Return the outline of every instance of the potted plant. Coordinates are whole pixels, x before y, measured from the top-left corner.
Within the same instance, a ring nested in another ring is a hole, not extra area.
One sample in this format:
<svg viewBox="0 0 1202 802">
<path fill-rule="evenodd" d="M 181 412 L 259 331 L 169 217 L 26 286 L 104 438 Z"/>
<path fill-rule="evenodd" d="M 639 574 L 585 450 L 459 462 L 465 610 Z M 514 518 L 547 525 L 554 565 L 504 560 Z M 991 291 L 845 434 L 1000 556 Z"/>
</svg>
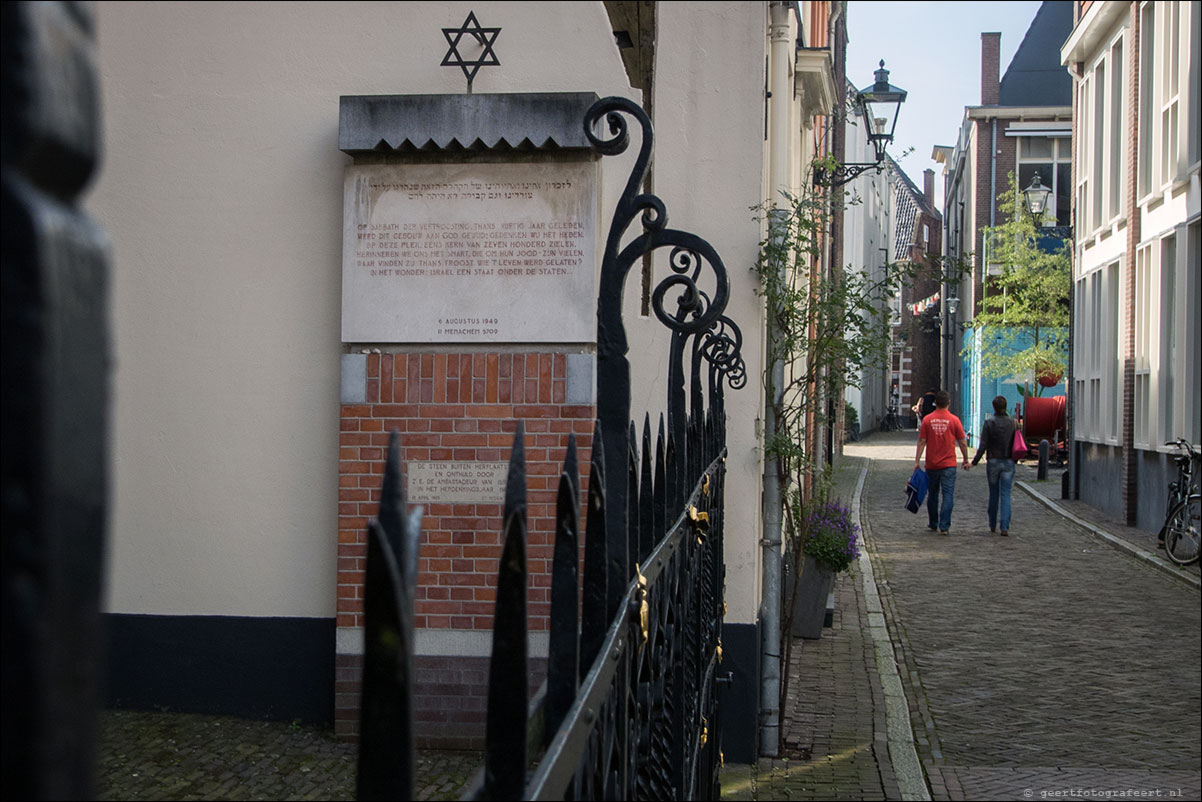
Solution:
<svg viewBox="0 0 1202 802">
<path fill-rule="evenodd" d="M 801 520 L 802 567 L 793 600 L 792 635 L 814 639 L 820 638 L 826 611 L 826 602 L 837 573 L 848 570 L 859 555 L 859 526 L 852 521 L 850 509 L 836 500 L 814 503 Z"/>
<path fill-rule="evenodd" d="M 845 435 L 847 440 L 854 442 L 859 440 L 860 430 L 860 423 L 856 407 L 849 402 L 845 402 Z"/>
</svg>

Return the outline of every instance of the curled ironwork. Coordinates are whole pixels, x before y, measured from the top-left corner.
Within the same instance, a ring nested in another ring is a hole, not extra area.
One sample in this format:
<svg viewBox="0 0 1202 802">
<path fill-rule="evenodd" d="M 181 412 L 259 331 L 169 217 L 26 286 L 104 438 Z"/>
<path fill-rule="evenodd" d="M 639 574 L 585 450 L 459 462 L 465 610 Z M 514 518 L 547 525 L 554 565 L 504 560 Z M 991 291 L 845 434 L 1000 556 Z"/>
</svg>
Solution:
<svg viewBox="0 0 1202 802">
<path fill-rule="evenodd" d="M 668 247 L 670 274 L 658 283 L 651 294 L 655 315 L 673 334 L 670 394 L 683 396 L 682 368 L 683 346 L 678 337 L 708 330 L 722 315 L 729 299 L 729 282 L 726 268 L 713 246 L 697 235 L 668 227 L 667 207 L 658 196 L 639 192 L 649 167 L 654 145 L 653 127 L 643 108 L 625 97 L 606 97 L 596 102 L 584 116 L 584 131 L 595 151 L 606 157 L 624 153 L 632 143 L 631 120 L 638 125 L 641 134 L 637 156 L 614 211 L 603 253 L 599 288 L 597 330 L 597 385 L 600 389 L 597 414 L 605 442 L 607 492 L 614 510 L 625 510 L 627 493 L 624 463 L 628 460 L 624 433 L 630 420 L 630 367 L 627 359 L 628 343 L 622 315 L 622 299 L 626 279 L 633 265 L 646 254 Z M 630 564 L 619 556 L 619 544 L 627 529 L 622 513 L 607 518 L 611 564 L 625 577 L 630 576 Z M 675 397 L 669 398 L 669 428 L 683 448 L 682 403 Z M 707 295 L 697 286 L 707 267 L 712 274 L 712 295 Z M 670 289 L 679 289 L 676 311 L 667 309 L 664 303 Z M 637 217 L 641 222 L 641 231 L 624 246 Z"/>
<path fill-rule="evenodd" d="M 557 496 L 547 680 L 527 705 L 526 510 L 522 426 L 516 427 L 502 519 L 504 535 L 498 576 L 490 671 L 485 765 L 466 792 L 469 799 L 716 799 L 721 755 L 720 665 L 724 575 L 723 546 L 725 455 L 723 383 L 736 388 L 746 381 L 738 327 L 723 314 L 730 293 L 725 268 L 712 247 L 698 236 L 668 228 L 666 207 L 658 197 L 637 192 L 651 158 L 652 126 L 640 107 L 623 98 L 605 98 L 586 114 L 585 130 L 598 153 L 616 156 L 631 144 L 630 118 L 642 127 L 640 151 L 607 236 L 598 301 L 598 397 L 586 504 L 583 573 L 577 577 L 581 496 L 574 440 L 570 442 Z M 645 414 L 641 439 L 630 417 L 630 369 L 621 311 L 622 287 L 631 267 L 644 253 L 668 247 L 669 274 L 653 290 L 655 315 L 670 330 L 667 408 L 653 446 L 650 416 Z M 412 614 L 411 603 L 396 601 L 396 589 L 409 587 L 389 557 L 389 538 L 376 534 L 368 562 L 382 562 L 391 581 L 380 584 L 382 605 L 369 605 L 368 637 L 390 642 L 378 665 L 387 668 L 412 646 L 399 619 Z M 378 761 L 379 784 L 361 784 L 361 789 L 395 787 L 399 779 Z M 382 529 L 405 523 L 397 511 L 381 510 Z M 389 691 L 395 710 L 407 706 L 407 686 Z M 626 247 L 620 245 L 637 217 L 642 229 Z M 389 682 L 382 670 L 372 672 L 372 682 Z M 685 379 L 686 354 L 690 358 L 688 392 Z M 701 286 L 712 281 L 712 296 Z"/>
</svg>

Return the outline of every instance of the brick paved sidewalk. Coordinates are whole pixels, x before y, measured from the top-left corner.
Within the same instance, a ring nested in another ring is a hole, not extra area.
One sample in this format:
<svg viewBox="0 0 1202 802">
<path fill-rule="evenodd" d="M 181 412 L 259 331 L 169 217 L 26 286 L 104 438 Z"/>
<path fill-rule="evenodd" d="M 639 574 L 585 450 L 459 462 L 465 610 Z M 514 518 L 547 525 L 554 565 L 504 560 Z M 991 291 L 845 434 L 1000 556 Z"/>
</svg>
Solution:
<svg viewBox="0 0 1202 802">
<path fill-rule="evenodd" d="M 782 755 L 776 759 L 762 759 L 755 765 L 727 765 L 722 772 L 722 799 L 727 800 L 841 799 L 858 800 L 903 799 L 890 759 L 884 691 L 877 667 L 865 591 L 858 567 L 837 576 L 834 590 L 836 599 L 832 624 L 818 640 L 793 639 L 788 696 L 781 723 Z M 831 496 L 851 505 L 865 459 L 849 457 L 840 462 Z"/>
</svg>

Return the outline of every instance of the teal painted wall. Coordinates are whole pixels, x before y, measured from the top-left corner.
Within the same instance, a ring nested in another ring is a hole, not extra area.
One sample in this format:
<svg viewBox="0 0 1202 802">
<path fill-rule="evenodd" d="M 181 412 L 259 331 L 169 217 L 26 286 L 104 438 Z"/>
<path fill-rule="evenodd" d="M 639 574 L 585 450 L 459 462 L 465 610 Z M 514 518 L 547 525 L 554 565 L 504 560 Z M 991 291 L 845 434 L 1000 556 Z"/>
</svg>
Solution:
<svg viewBox="0 0 1202 802">
<path fill-rule="evenodd" d="M 971 446 L 976 446 L 985 417 L 993 413 L 992 400 L 1000 394 L 1007 399 L 1009 414 L 1014 414 L 1015 406 L 1023 401 L 1017 385 L 1022 381 L 1014 377 L 989 378 L 982 375 L 980 359 L 980 345 L 984 337 L 990 336 L 990 327 L 985 327 L 980 330 L 970 329 L 964 333 L 961 344 L 964 376 L 961 397 L 962 421 Z M 1066 384 L 1062 382 L 1056 386 L 1042 389 L 1041 397 L 1062 396 L 1066 394 Z M 1014 351 L 1021 350 L 1032 342 L 1031 334 L 1018 339 Z"/>
</svg>

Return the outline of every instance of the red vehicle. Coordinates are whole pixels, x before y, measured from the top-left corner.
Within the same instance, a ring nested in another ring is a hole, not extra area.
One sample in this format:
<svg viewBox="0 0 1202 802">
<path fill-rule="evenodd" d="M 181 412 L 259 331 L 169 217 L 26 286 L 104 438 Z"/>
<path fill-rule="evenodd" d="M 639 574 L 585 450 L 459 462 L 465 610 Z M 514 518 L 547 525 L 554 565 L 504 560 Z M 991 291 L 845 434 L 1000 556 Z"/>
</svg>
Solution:
<svg viewBox="0 0 1202 802">
<path fill-rule="evenodd" d="M 1015 454 L 1015 459 L 1020 459 L 1030 456 L 1037 456 L 1040 441 L 1046 439 L 1051 446 L 1050 456 L 1056 459 L 1067 458 L 1066 396 L 1038 397 L 1028 396 L 1025 400 L 1025 414 L 1021 421 L 1023 436 L 1028 446 L 1028 454 L 1021 455 Z"/>
</svg>

